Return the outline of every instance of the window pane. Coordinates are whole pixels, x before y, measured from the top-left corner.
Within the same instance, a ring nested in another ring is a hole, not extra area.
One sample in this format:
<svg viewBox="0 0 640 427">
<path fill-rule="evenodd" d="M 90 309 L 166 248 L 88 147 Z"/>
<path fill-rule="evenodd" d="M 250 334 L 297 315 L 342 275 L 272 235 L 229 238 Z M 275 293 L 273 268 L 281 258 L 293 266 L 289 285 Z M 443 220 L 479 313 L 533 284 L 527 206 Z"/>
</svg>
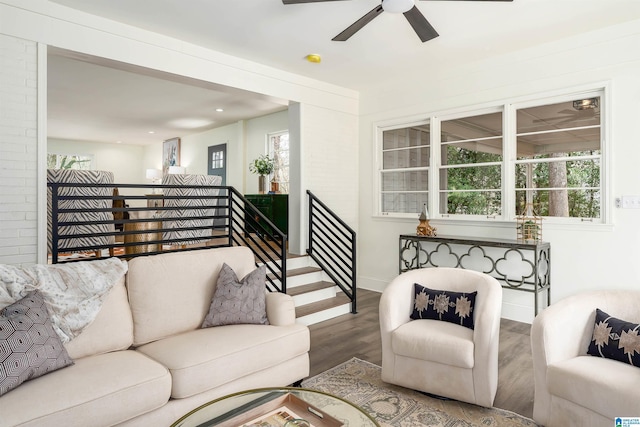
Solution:
<svg viewBox="0 0 640 427">
<path fill-rule="evenodd" d="M 440 190 L 479 190 L 484 189 L 499 190 L 501 187 L 501 165 L 494 165 L 490 166 L 458 167 L 441 169 L 440 174 Z"/>
<path fill-rule="evenodd" d="M 443 165 L 449 165 L 468 164 L 492 162 L 502 162 L 502 138 L 498 139 L 485 140 L 480 142 L 474 141 L 469 141 L 444 145 L 442 150 L 446 150 L 446 154 L 443 158 Z"/>
<path fill-rule="evenodd" d="M 600 126 L 600 97 L 584 99 L 580 98 L 564 102 L 521 109 L 517 110 L 517 134 L 543 131 L 590 126 Z"/>
<path fill-rule="evenodd" d="M 516 165 L 516 210 L 520 209 L 528 201 L 534 204 L 537 210 L 537 214 L 543 216 L 595 218 L 600 218 L 600 159 L 571 161 L 567 160 L 539 163 Z"/>
<path fill-rule="evenodd" d="M 601 140 L 600 128 L 592 128 L 588 129 L 584 129 L 518 136 L 517 141 L 517 159 L 545 158 L 551 153 L 575 154 L 588 151 L 595 152 L 589 154 L 600 154 Z"/>
<path fill-rule="evenodd" d="M 599 159 L 579 160 L 573 162 L 570 158 L 558 161 L 536 163 L 522 164 L 516 165 L 516 188 L 520 189 L 559 188 L 557 187 L 580 188 L 591 187 L 600 188 L 600 164 Z"/>
<path fill-rule="evenodd" d="M 382 172 L 382 191 L 426 191 L 428 188 L 428 170 L 421 170 L 417 171 L 397 172 Z"/>
<path fill-rule="evenodd" d="M 429 124 L 416 126 L 405 128 L 383 131 L 383 150 L 411 147 L 424 146 L 428 146 L 429 142 Z"/>
<path fill-rule="evenodd" d="M 428 203 L 428 193 L 424 192 L 425 193 L 386 193 L 382 194 L 382 212 L 408 213 L 416 213 L 417 216 L 422 210 L 424 205 Z"/>
<path fill-rule="evenodd" d="M 441 142 L 445 142 L 465 140 L 475 140 L 479 138 L 484 138 L 502 136 L 502 112 L 492 113 L 444 121 L 441 124 Z"/>
<path fill-rule="evenodd" d="M 469 191 L 465 192 L 453 191 L 446 191 L 441 193 L 440 200 L 440 214 L 447 214 L 476 215 L 501 215 L 501 191 Z"/>
<path fill-rule="evenodd" d="M 288 132 L 281 132 L 268 135 L 269 139 L 269 155 L 273 158 L 274 162 L 273 180 L 279 184 L 279 187 L 278 191 L 285 194 L 289 192 L 289 136 Z"/>
<path fill-rule="evenodd" d="M 595 218 L 600 218 L 601 198 L 601 191 L 598 189 L 563 189 L 561 190 L 516 190 L 516 199 L 517 213 L 520 214 L 527 202 L 527 193 L 532 202 L 537 215 L 549 217 Z"/>
<path fill-rule="evenodd" d="M 412 148 L 408 149 L 387 151 L 383 152 L 383 169 L 389 169 L 421 167 L 427 167 L 429 164 L 429 148 L 425 147 L 420 148 Z"/>
</svg>

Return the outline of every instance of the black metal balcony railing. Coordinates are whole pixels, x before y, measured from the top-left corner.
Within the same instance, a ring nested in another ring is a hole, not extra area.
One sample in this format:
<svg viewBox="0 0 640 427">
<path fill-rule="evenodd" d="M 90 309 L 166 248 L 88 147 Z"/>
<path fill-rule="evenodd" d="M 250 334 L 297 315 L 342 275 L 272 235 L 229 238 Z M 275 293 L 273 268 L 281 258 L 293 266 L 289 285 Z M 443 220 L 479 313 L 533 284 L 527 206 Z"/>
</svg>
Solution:
<svg viewBox="0 0 640 427">
<path fill-rule="evenodd" d="M 248 246 L 255 254 L 256 264 L 265 263 L 267 270 L 267 287 L 269 291 L 286 292 L 286 248 L 287 236 L 283 233 L 236 189 L 228 186 L 216 186 L 109 184 L 91 184 L 49 183 L 50 199 L 49 225 L 50 255 L 52 263 L 73 261 L 79 258 L 67 255 L 80 252 L 102 255 L 105 250 L 112 256 L 127 258 L 176 251 L 235 246 Z M 160 194 L 140 194 L 154 189 L 163 191 L 170 188 L 193 189 L 196 195 L 172 196 Z M 117 188 L 119 194 L 110 196 L 96 196 L 86 189 Z M 65 188 L 79 188 L 69 195 Z M 199 195 L 206 189 L 218 191 L 209 191 L 209 195 Z M 181 203 L 164 203 L 174 199 Z M 174 238 L 164 239 L 169 232 Z M 96 231 L 96 226 L 100 226 L 101 231 Z M 185 237 L 179 237 L 181 231 Z"/>
<path fill-rule="evenodd" d="M 316 262 L 351 301 L 351 310 L 352 314 L 357 314 L 356 299 L 356 233 L 340 218 L 311 192 L 307 190 L 308 200 L 308 255 Z"/>
</svg>

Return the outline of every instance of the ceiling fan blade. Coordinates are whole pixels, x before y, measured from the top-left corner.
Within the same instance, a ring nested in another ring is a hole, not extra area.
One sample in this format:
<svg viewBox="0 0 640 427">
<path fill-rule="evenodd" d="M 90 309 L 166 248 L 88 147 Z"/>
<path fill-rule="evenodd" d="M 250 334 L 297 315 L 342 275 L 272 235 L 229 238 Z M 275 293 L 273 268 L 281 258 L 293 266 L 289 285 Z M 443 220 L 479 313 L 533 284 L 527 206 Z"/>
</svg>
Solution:
<svg viewBox="0 0 640 427">
<path fill-rule="evenodd" d="M 316 2 L 320 2 L 337 1 L 345 1 L 343 0 L 282 0 L 283 4 L 300 4 Z"/>
<path fill-rule="evenodd" d="M 404 15 L 413 28 L 416 33 L 422 42 L 425 42 L 434 38 L 438 37 L 439 34 L 437 32 L 431 25 L 424 16 L 415 5 L 410 10 L 404 13 Z"/>
<path fill-rule="evenodd" d="M 331 40 L 336 41 L 346 41 L 358 31 L 371 21 L 381 13 L 384 11 L 381 5 L 379 5 L 366 14 Z"/>
</svg>

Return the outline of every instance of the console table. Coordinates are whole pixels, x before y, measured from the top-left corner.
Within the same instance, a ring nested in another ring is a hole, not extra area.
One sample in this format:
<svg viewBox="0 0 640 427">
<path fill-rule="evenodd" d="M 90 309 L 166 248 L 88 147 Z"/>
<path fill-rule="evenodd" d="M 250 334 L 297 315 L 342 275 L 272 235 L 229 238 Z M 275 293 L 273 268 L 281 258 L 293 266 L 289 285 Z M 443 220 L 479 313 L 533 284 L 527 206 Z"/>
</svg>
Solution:
<svg viewBox="0 0 640 427">
<path fill-rule="evenodd" d="M 503 288 L 534 293 L 534 315 L 539 313 L 538 295 L 546 291 L 546 305 L 550 306 L 550 243 L 540 241 L 524 241 L 501 239 L 450 237 L 444 236 L 430 237 L 406 234 L 399 237 L 399 253 L 400 273 L 413 269 L 429 267 L 450 267 L 476 270 L 490 275 L 501 281 Z"/>
</svg>

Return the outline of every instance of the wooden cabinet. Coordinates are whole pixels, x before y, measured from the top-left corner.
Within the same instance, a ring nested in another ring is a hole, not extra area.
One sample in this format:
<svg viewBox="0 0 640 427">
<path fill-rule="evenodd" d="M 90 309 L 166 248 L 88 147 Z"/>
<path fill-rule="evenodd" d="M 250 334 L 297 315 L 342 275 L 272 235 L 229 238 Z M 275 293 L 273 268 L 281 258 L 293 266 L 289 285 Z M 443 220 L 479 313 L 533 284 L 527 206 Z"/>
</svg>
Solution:
<svg viewBox="0 0 640 427">
<path fill-rule="evenodd" d="M 288 194 L 249 194 L 244 196 L 251 203 L 262 213 L 281 231 L 286 234 L 288 233 Z M 260 218 L 253 213 L 248 211 L 245 216 L 245 221 L 251 226 L 256 226 L 256 222 L 260 223 Z M 273 231 L 265 224 L 261 224 L 271 232 Z M 257 230 L 263 230 L 258 225 Z"/>
</svg>

